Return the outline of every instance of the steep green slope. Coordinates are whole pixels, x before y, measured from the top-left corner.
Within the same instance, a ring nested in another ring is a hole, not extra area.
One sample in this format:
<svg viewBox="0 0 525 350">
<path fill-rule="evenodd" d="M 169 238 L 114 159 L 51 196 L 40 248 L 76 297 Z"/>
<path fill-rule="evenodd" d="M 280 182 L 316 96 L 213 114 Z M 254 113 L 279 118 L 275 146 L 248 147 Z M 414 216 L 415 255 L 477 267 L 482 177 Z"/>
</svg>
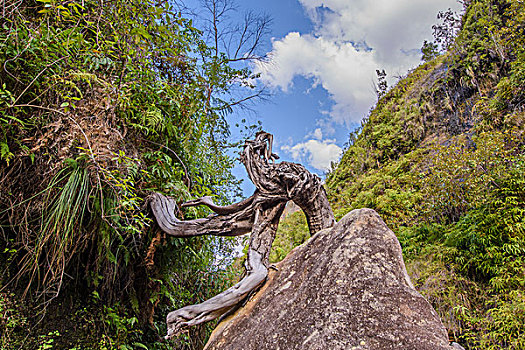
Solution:
<svg viewBox="0 0 525 350">
<path fill-rule="evenodd" d="M 525 349 L 525 100 L 525 6 L 521 0 L 474 0 L 468 3 L 460 33 L 447 53 L 417 68 L 381 98 L 357 132 L 351 135 L 349 145 L 335 171 L 327 177 L 327 188 L 338 218 L 354 208 L 368 207 L 376 209 L 400 238 L 409 270 L 418 288 L 434 305 L 445 322 L 451 338 L 471 349 Z"/>
<path fill-rule="evenodd" d="M 213 195 L 221 202 L 227 202 L 237 183 L 230 171 L 234 161 L 226 154 L 228 130 L 224 111 L 232 108 L 228 105 L 217 105 L 215 96 L 228 97 L 228 90 L 249 74 L 247 69 L 235 69 L 205 45 L 198 30 L 164 1 L 115 0 L 110 2 L 94 0 L 71 1 L 29 0 L 3 3 L 0 19 L 0 349 L 131 349 L 202 348 L 209 326 L 197 326 L 176 342 L 160 342 L 160 335 L 165 333 L 165 316 L 170 310 L 205 300 L 224 288 L 230 281 L 228 263 L 218 263 L 217 254 L 227 257 L 233 248 L 231 242 L 209 238 L 179 239 L 162 236 L 144 209 L 147 197 L 152 191 L 165 193 L 182 202 L 193 197 Z M 195 208 L 176 214 L 188 218 L 207 215 L 207 210 Z"/>
</svg>

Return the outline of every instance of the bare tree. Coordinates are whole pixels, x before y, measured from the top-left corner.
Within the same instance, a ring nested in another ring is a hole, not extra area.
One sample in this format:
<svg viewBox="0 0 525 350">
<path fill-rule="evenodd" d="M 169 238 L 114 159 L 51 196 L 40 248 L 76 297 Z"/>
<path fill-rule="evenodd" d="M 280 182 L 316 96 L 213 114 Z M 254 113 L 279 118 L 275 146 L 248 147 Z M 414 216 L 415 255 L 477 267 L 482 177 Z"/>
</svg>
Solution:
<svg viewBox="0 0 525 350">
<path fill-rule="evenodd" d="M 379 100 L 382 96 L 384 96 L 388 90 L 388 85 L 387 78 L 386 80 L 387 75 L 386 71 L 383 69 L 382 70 L 376 69 L 376 74 L 378 79 L 378 83 L 376 89 L 376 94 Z"/>
<path fill-rule="evenodd" d="M 248 295 L 265 281 L 268 273 L 270 251 L 277 229 L 279 220 L 287 201 L 291 200 L 301 207 L 306 216 L 311 235 L 322 229 L 331 227 L 336 223 L 319 177 L 307 171 L 302 165 L 288 162 L 274 163 L 278 156 L 272 152 L 273 135 L 262 131 L 256 134 L 255 140 L 247 140 L 241 158 L 250 178 L 256 187 L 255 193 L 247 199 L 229 206 L 216 206 L 208 196 L 183 204 L 184 207 L 199 205 L 206 205 L 217 214 L 206 218 L 186 221 L 182 221 L 175 217 L 176 204 L 174 200 L 157 193 L 151 197 L 150 206 L 160 228 L 168 234 L 177 237 L 189 237 L 202 235 L 237 236 L 251 232 L 246 264 L 246 276 L 234 286 L 218 295 L 199 304 L 187 306 L 169 313 L 167 317 L 168 333 L 167 338 L 174 336 L 186 327 L 196 325 L 217 318 L 232 309 Z"/>
<path fill-rule="evenodd" d="M 252 11 L 248 11 L 241 15 L 239 13 L 238 6 L 234 0 L 200 0 L 200 9 L 185 9 L 185 11 L 200 24 L 203 30 L 203 35 L 206 42 L 214 51 L 214 56 L 218 56 L 223 53 L 228 61 L 250 61 L 264 59 L 265 55 L 261 53 L 261 47 L 263 38 L 270 33 L 271 17 L 266 14 L 257 14 Z"/>
<path fill-rule="evenodd" d="M 247 108 L 250 101 L 267 98 L 268 94 L 263 86 L 255 86 L 254 81 L 258 76 L 252 73 L 251 69 L 255 63 L 266 60 L 266 54 L 264 46 L 264 39 L 269 35 L 272 21 L 270 16 L 266 14 L 257 14 L 251 10 L 241 14 L 235 0 L 200 0 L 200 6 L 196 8 L 189 8 L 180 1 L 175 1 L 182 13 L 194 20 L 203 33 L 203 39 L 208 48 L 201 52 L 201 60 L 211 73 L 214 69 L 213 65 L 219 61 L 231 67 L 229 81 L 218 81 L 210 77 L 207 88 L 207 95 L 209 108 L 220 112 L 232 112 L 234 108 Z"/>
<path fill-rule="evenodd" d="M 437 16 L 437 19 L 442 21 L 441 22 L 432 26 L 434 39 L 436 44 L 440 46 L 440 52 L 445 52 L 453 43 L 460 29 L 461 25 L 461 15 L 455 12 L 450 8 L 446 11 L 440 11 Z"/>
</svg>

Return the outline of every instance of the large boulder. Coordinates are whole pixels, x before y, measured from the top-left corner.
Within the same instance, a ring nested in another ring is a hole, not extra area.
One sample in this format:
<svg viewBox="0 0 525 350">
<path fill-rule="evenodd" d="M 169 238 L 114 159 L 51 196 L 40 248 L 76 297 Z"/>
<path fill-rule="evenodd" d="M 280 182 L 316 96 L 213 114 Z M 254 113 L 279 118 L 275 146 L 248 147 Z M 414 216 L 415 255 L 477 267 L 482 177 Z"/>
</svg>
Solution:
<svg viewBox="0 0 525 350">
<path fill-rule="evenodd" d="M 431 306 L 413 287 L 405 269 L 400 245 L 396 237 L 375 211 L 368 209 L 359 209 L 348 214 L 331 229 L 320 231 L 307 242 L 294 250 L 270 272 L 267 282 L 246 304 L 218 325 L 207 344 L 204 350 L 260 350 L 264 349 L 281 350 L 302 349 L 317 350 L 384 349 L 423 350 L 450 349 L 447 333 L 438 316 Z"/>
</svg>

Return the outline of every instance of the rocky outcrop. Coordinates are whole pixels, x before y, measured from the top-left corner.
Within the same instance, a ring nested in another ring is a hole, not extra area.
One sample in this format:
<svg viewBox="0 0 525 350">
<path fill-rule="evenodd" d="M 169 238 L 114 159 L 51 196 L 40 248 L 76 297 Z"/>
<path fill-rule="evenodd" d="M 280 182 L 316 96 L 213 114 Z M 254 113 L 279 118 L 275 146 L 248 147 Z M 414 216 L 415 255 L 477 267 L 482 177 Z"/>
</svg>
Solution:
<svg viewBox="0 0 525 350">
<path fill-rule="evenodd" d="M 245 305 L 218 325 L 207 344 L 204 350 L 260 350 L 264 349 L 281 350 L 302 349 L 317 350 L 384 349 L 423 350 L 450 349 L 446 330 L 431 306 L 413 287 L 406 272 L 399 242 L 375 211 L 368 209 L 361 209 L 350 212 L 332 228 L 323 230 L 314 235 L 307 243 L 295 249 L 271 271 L 266 283 Z"/>
</svg>

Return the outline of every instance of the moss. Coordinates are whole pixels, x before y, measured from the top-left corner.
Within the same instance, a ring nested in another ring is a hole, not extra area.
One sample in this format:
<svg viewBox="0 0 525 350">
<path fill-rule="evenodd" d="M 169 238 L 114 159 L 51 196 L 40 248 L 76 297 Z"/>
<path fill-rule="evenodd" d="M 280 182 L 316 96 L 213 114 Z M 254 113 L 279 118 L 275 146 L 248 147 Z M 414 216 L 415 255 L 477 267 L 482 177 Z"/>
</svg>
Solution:
<svg viewBox="0 0 525 350">
<path fill-rule="evenodd" d="M 450 337 L 470 349 L 522 349 L 525 327 L 520 315 L 510 313 L 511 308 L 522 309 L 525 289 L 523 262 L 525 244 L 524 177 L 524 77 L 525 68 L 523 20 L 525 8 L 519 0 L 475 0 L 469 3 L 460 33 L 447 53 L 417 68 L 381 98 L 357 132 L 351 135 L 351 141 L 337 168 L 327 176 L 328 193 L 338 219 L 354 208 L 369 207 L 377 210 L 400 239 L 409 271 L 418 289 L 431 301 L 448 328 Z"/>
<path fill-rule="evenodd" d="M 201 301 L 231 281 L 225 261 L 223 269 L 216 269 L 214 253 L 222 252 L 225 257 L 234 248 L 228 243 L 220 245 L 212 239 L 200 238 L 184 241 L 161 237 L 144 209 L 149 192 L 156 191 L 170 195 L 180 202 L 194 197 L 213 195 L 224 204 L 238 188 L 231 172 L 233 161 L 225 150 L 228 129 L 225 117 L 227 108 L 211 108 L 209 90 L 226 97 L 233 81 L 241 81 L 251 73 L 246 69 L 235 69 L 216 62 L 213 70 L 191 58 L 196 56 L 212 61 L 200 31 L 168 5 L 150 1 L 118 0 L 105 7 L 96 1 L 41 1 L 16 2 L 0 19 L 0 75 L 0 238 L 2 248 L 0 286 L 28 309 L 10 315 L 27 318 L 28 329 L 7 329 L 2 339 L 16 346 L 15 339 L 25 339 L 26 348 L 139 348 L 145 344 L 152 348 L 167 348 L 169 343 L 160 343 L 157 334 L 162 333 L 168 308 Z M 197 348 L 210 329 L 200 326 L 178 345 L 180 349 Z M 176 214 L 191 217 L 208 215 L 206 210 L 194 209 Z"/>
</svg>

